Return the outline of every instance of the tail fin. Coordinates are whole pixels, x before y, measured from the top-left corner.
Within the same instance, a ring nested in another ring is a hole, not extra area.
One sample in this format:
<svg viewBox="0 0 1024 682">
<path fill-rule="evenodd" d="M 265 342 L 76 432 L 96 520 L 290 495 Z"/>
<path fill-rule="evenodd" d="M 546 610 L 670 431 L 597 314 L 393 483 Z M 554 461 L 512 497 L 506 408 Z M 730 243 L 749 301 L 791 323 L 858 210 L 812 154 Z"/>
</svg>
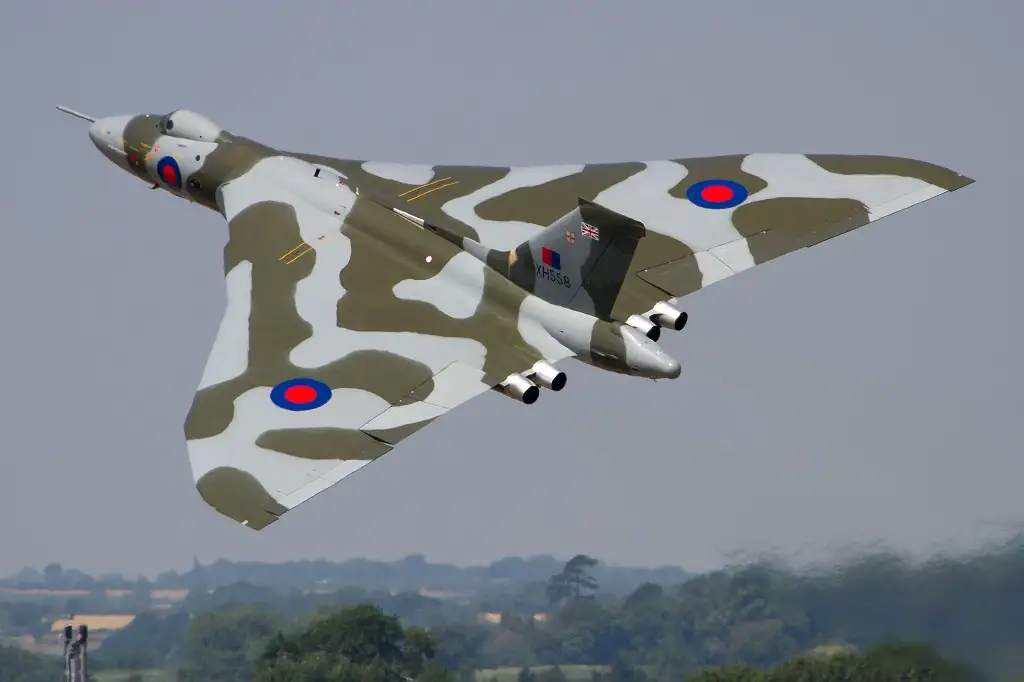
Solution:
<svg viewBox="0 0 1024 682">
<path fill-rule="evenodd" d="M 503 252 L 465 245 L 467 252 L 479 251 L 489 265 L 505 275 L 519 286 L 550 303 L 607 319 L 623 285 L 639 241 L 646 235 L 646 229 L 642 223 L 592 202 L 579 198 L 578 207 L 512 251 Z"/>
<path fill-rule="evenodd" d="M 550 303 L 605 319 L 609 318 L 629 271 L 638 243 L 646 236 L 646 228 L 641 222 L 579 197 L 577 207 L 529 240 L 510 251 L 499 251 L 405 212 L 392 208 L 395 212 L 411 222 L 438 235 L 477 258 L 527 291 Z"/>
</svg>

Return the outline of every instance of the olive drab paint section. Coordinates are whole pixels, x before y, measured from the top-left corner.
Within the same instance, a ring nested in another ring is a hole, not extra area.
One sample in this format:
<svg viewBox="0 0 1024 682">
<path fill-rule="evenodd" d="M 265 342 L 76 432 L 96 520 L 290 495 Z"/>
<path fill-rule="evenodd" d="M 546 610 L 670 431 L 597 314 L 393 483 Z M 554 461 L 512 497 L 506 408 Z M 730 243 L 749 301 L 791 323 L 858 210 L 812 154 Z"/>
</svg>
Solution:
<svg viewBox="0 0 1024 682">
<path fill-rule="evenodd" d="M 88 136 L 106 159 L 148 184 L 222 214 L 229 234 L 223 257 L 227 305 L 184 425 L 185 443 L 200 496 L 223 515 L 257 530 L 381 456 L 441 416 L 491 389 L 525 404 L 556 402 L 567 383 L 567 368 L 555 365 L 569 358 L 625 376 L 653 379 L 679 378 L 681 366 L 657 344 L 662 330 L 681 330 L 688 319 L 678 299 L 731 275 L 848 232 L 974 181 L 952 170 L 915 159 L 871 155 L 753 154 L 595 164 L 501 167 L 388 163 L 285 151 L 233 133 L 193 110 L 97 118 L 61 108 L 89 122 Z"/>
</svg>

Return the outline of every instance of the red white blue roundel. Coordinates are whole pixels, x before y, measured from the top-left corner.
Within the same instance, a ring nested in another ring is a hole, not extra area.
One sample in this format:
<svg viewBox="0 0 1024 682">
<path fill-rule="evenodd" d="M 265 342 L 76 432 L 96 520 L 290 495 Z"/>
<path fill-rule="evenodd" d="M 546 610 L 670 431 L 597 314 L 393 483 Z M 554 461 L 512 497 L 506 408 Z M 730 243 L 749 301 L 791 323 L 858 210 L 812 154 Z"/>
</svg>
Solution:
<svg viewBox="0 0 1024 682">
<path fill-rule="evenodd" d="M 175 159 L 170 156 L 164 156 L 157 164 L 156 168 L 157 174 L 161 181 L 174 188 L 180 190 L 182 186 L 182 182 L 180 169 Z"/>
<path fill-rule="evenodd" d="M 698 182 L 690 186 L 687 190 L 687 197 L 694 204 L 703 208 L 716 209 L 725 209 L 737 206 L 745 201 L 748 196 L 748 190 L 742 185 L 731 180 L 715 179 Z"/>
<path fill-rule="evenodd" d="M 281 382 L 271 390 L 270 398 L 272 402 L 279 407 L 293 411 L 302 411 L 315 409 L 321 407 L 329 401 L 332 395 L 331 389 L 324 383 L 308 378 L 297 378 Z"/>
</svg>

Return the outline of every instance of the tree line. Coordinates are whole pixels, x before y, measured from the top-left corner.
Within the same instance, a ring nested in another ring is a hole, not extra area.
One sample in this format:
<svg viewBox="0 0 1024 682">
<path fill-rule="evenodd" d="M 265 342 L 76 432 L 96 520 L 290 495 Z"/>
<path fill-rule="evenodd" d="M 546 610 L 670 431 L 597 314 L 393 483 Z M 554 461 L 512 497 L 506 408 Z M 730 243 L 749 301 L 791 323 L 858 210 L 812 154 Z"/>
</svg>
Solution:
<svg viewBox="0 0 1024 682">
<path fill-rule="evenodd" d="M 301 634 L 329 617 L 355 622 L 375 610 L 401 627 L 403 638 L 410 634 L 432 679 L 476 680 L 481 671 L 510 666 L 521 670 L 521 682 L 555 682 L 572 666 L 592 666 L 586 682 L 656 682 L 730 680 L 823 679 L 819 675 L 840 675 L 840 679 L 889 679 L 912 668 L 919 679 L 1024 679 L 1024 544 L 1020 538 L 994 551 L 969 557 L 937 558 L 915 566 L 889 554 L 877 554 L 821 570 L 797 572 L 767 561 L 701 575 L 673 584 L 644 583 L 623 594 L 609 591 L 598 578 L 599 562 L 584 554 L 574 557 L 546 579 L 462 599 L 439 599 L 419 594 L 349 587 L 326 593 L 275 589 L 242 583 L 192 595 L 176 609 L 140 613 L 133 624 L 108 638 L 92 659 L 94 670 L 163 668 L 177 670 L 182 682 L 204 682 L 203 671 L 220 670 L 224 680 L 269 680 L 310 666 L 310 680 L 333 680 L 331 669 L 353 681 L 382 678 L 389 669 L 416 681 L 428 672 L 389 665 L 331 658 L 328 649 L 340 645 L 318 628 L 310 641 L 331 641 L 319 650 Z M 480 622 L 480 611 L 498 612 L 497 622 Z"/>
<path fill-rule="evenodd" d="M 185 658 L 174 674 L 177 682 L 402 682 L 469 682 L 477 680 L 470 670 L 454 671 L 439 661 L 438 644 L 428 630 L 402 624 L 399 619 L 370 604 L 351 607 L 337 607 L 321 611 L 304 621 L 282 629 L 269 612 L 258 608 L 201 614 L 189 630 L 185 646 Z M 764 669 L 746 665 L 730 665 L 696 671 L 684 678 L 689 682 L 899 682 L 914 680 L 942 682 L 982 682 L 986 677 L 971 667 L 944 658 L 928 645 L 899 642 L 873 646 L 862 652 L 843 651 L 829 654 L 806 654 Z M 54 679 L 57 668 L 55 659 L 49 667 L 43 657 L 0 645 L 0 672 L 6 682 L 42 682 Z M 576 676 L 577 682 L 654 682 L 659 676 L 620 657 L 607 670 L 590 672 L 589 678 Z M 517 674 L 517 682 L 571 682 L 557 664 L 539 673 L 524 665 Z M 127 676 L 127 682 L 143 682 L 142 673 Z"/>
<path fill-rule="evenodd" d="M 416 554 L 391 562 L 356 559 L 339 562 L 320 560 L 294 561 L 276 564 L 253 561 L 232 562 L 224 559 L 205 565 L 194 559 L 192 569 L 182 572 L 171 570 L 160 572 L 152 580 L 144 576 L 130 579 L 120 573 L 107 573 L 94 577 L 82 571 L 53 562 L 38 570 L 29 566 L 0 581 L 0 587 L 19 589 L 36 588 L 72 590 L 135 589 L 212 589 L 242 582 L 284 589 L 307 589 L 316 586 L 332 589 L 357 585 L 367 589 L 410 590 L 427 589 L 477 593 L 493 588 L 506 588 L 545 579 L 560 569 L 565 560 L 549 555 L 540 555 L 527 558 L 507 557 L 486 565 L 465 567 L 427 561 L 423 555 Z M 693 574 L 673 565 L 655 568 L 602 565 L 595 568 L 597 578 L 610 590 L 628 590 L 643 582 L 680 583 Z"/>
</svg>

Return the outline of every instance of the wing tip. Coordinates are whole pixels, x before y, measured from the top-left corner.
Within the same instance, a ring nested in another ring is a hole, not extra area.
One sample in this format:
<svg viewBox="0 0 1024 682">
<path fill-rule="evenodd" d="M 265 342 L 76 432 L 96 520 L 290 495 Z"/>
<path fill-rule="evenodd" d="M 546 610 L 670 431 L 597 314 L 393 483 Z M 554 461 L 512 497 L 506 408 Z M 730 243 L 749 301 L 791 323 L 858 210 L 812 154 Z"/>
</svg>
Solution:
<svg viewBox="0 0 1024 682">
<path fill-rule="evenodd" d="M 253 530 L 261 530 L 280 518 L 289 509 L 276 500 L 251 473 L 232 467 L 218 467 L 203 474 L 196 483 L 196 489 L 203 500 L 221 514 Z"/>
<path fill-rule="evenodd" d="M 804 155 L 812 162 L 830 172 L 842 175 L 892 175 L 914 178 L 947 191 L 954 191 L 973 183 L 973 179 L 943 165 L 917 158 L 891 155 L 871 154 L 849 154 L 811 153 Z"/>
<path fill-rule="evenodd" d="M 976 180 L 965 175 L 958 174 L 955 180 L 947 190 L 951 192 L 965 187 L 976 182 Z"/>
</svg>

